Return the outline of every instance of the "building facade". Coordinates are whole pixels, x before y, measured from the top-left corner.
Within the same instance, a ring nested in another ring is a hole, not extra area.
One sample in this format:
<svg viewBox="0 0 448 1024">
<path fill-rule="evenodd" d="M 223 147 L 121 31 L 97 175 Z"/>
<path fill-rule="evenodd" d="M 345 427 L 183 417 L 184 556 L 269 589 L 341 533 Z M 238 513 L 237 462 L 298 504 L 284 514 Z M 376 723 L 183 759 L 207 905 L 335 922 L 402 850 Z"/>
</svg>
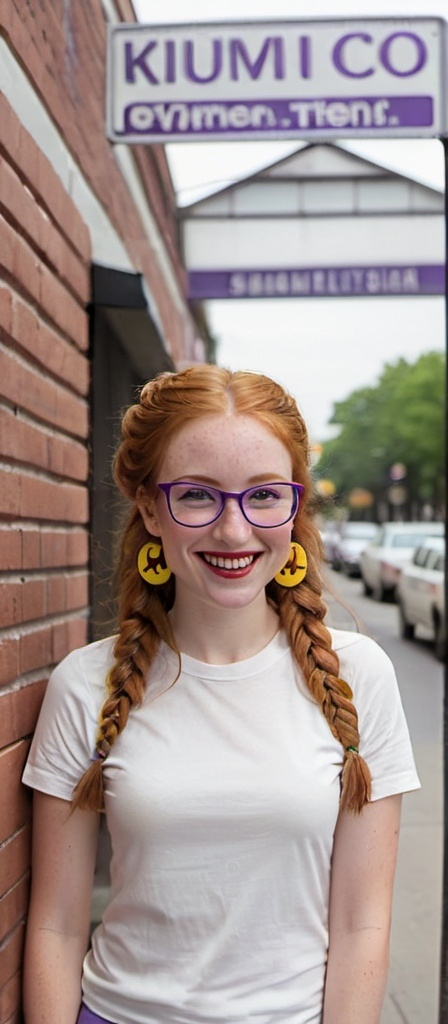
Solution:
<svg viewBox="0 0 448 1024">
<path fill-rule="evenodd" d="M 8 0 L 0 6 L 0 854 L 0 1024 L 21 1021 L 21 964 L 28 895 L 32 797 L 19 781 L 50 668 L 71 649 L 108 630 L 108 586 L 118 505 L 110 485 L 110 464 L 120 409 L 134 400 L 136 387 L 157 372 L 207 358 L 205 322 L 194 318 L 186 300 L 186 276 L 178 243 L 175 198 L 163 147 L 114 147 L 104 136 L 106 46 L 108 23 L 136 20 L 130 0 Z"/>
</svg>

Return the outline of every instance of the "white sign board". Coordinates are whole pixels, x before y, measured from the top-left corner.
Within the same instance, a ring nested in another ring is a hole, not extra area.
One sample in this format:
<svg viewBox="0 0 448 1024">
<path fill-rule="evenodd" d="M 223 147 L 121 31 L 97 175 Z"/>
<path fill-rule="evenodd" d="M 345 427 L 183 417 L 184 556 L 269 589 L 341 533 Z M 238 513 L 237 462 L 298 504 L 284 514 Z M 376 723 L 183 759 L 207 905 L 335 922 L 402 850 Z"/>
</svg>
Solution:
<svg viewBox="0 0 448 1024">
<path fill-rule="evenodd" d="M 327 139 L 358 137 L 435 137 L 446 133 L 444 59 L 446 22 L 436 17 L 409 18 L 235 22 L 154 26 L 119 24 L 110 27 L 108 54 L 107 133 L 112 141 L 134 143 L 283 138 Z"/>
</svg>

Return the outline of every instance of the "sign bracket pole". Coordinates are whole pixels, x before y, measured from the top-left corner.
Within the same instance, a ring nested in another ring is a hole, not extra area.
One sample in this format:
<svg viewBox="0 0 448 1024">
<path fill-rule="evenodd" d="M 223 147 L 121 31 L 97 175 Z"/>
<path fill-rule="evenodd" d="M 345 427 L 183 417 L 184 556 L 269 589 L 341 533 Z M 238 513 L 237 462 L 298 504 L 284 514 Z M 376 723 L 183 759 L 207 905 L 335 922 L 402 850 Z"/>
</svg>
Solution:
<svg viewBox="0 0 448 1024">
<path fill-rule="evenodd" d="M 445 1024 L 448 1020 L 448 667 L 445 660 L 445 676 L 443 722 L 443 754 L 444 758 L 443 771 L 444 802 L 443 829 L 443 871 L 442 914 L 440 973 L 440 991 L 439 1024 Z M 448 442 L 447 438 L 448 420 L 447 400 L 448 396 L 448 137 L 443 137 L 441 141 L 444 151 L 445 205 L 445 326 L 447 363 L 445 373 L 445 507 L 448 507 Z M 448 563 L 446 555 L 445 570 L 445 626 L 447 635 L 448 597 Z"/>
</svg>

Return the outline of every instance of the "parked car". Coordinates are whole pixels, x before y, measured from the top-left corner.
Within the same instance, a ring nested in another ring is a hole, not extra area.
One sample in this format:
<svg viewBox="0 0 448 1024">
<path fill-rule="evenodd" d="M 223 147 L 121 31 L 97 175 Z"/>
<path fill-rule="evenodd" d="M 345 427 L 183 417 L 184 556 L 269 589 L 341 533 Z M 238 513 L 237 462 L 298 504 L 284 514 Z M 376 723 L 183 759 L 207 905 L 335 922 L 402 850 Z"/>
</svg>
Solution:
<svg viewBox="0 0 448 1024">
<path fill-rule="evenodd" d="M 359 560 L 362 550 L 375 535 L 378 528 L 376 524 L 368 522 L 359 522 L 349 521 L 342 524 L 339 536 L 335 543 L 332 564 L 336 571 L 342 570 L 347 576 L 360 576 L 360 565 Z"/>
<path fill-rule="evenodd" d="M 323 547 L 325 561 L 332 565 L 333 563 L 335 548 L 339 540 L 341 523 L 335 520 L 327 520 L 321 527 L 320 531 Z"/>
<path fill-rule="evenodd" d="M 399 612 L 400 633 L 403 638 L 412 639 L 416 627 L 421 626 L 432 631 L 436 656 L 441 660 L 445 660 L 446 650 L 445 617 L 445 538 L 433 537 L 424 541 L 416 550 L 411 562 L 403 567 L 397 586 L 397 600 Z"/>
<path fill-rule="evenodd" d="M 360 566 L 364 592 L 381 601 L 388 597 L 393 599 L 402 566 L 411 560 L 415 550 L 425 538 L 444 535 L 444 524 L 440 522 L 386 522 L 379 527 L 376 535 L 360 554 Z"/>
</svg>

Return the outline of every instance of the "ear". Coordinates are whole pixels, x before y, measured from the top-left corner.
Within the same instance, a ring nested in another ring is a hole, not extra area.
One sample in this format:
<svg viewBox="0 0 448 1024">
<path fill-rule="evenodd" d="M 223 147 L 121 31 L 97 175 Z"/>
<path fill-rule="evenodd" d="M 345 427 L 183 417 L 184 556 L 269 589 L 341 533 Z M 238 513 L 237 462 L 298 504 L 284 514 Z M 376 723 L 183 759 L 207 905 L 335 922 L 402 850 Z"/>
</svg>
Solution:
<svg viewBox="0 0 448 1024">
<path fill-rule="evenodd" d="M 137 506 L 147 531 L 152 535 L 157 537 L 161 536 L 161 530 L 158 518 L 155 499 L 149 496 L 143 489 L 137 496 Z"/>
</svg>

